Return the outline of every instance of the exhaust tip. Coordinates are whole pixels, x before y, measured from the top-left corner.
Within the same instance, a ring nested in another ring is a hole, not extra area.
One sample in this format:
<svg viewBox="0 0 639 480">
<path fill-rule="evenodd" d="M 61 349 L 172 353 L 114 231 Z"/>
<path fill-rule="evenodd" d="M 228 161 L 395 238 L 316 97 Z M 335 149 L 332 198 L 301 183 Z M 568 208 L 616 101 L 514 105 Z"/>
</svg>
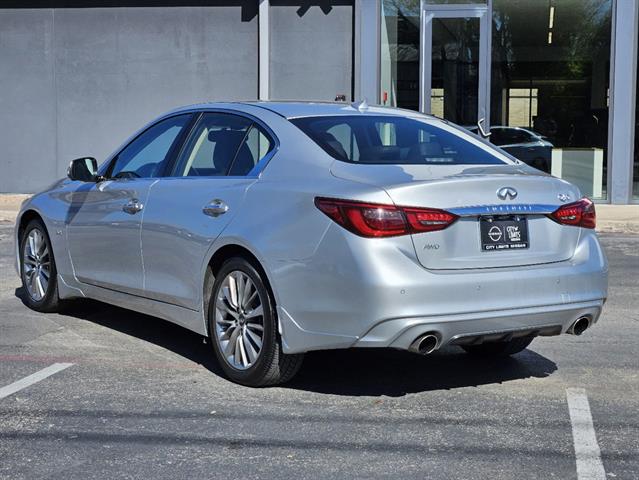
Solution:
<svg viewBox="0 0 639 480">
<path fill-rule="evenodd" d="M 427 355 L 431 353 L 436 350 L 439 344 L 439 337 L 435 334 L 431 333 L 427 333 L 417 338 L 411 345 L 410 350 L 422 355 Z"/>
<path fill-rule="evenodd" d="M 571 327 L 569 328 L 568 333 L 578 336 L 582 334 L 584 331 L 590 327 L 590 319 L 587 317 L 581 317 L 573 323 Z"/>
</svg>

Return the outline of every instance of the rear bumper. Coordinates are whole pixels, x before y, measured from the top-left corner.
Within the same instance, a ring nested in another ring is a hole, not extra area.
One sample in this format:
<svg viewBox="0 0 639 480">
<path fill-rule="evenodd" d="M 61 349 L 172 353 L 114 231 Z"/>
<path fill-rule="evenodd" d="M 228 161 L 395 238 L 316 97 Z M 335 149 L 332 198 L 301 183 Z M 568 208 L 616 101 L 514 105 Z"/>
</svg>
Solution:
<svg viewBox="0 0 639 480">
<path fill-rule="evenodd" d="M 417 259 L 410 238 L 406 237 L 379 240 L 358 238 L 336 226 L 330 229 L 313 257 L 279 266 L 272 277 L 277 297 L 278 311 L 284 351 L 290 353 L 336 348 L 365 347 L 385 347 L 407 349 L 418 336 L 433 331 L 440 337 L 440 346 L 457 342 L 460 337 L 523 330 L 537 330 L 544 335 L 563 333 L 581 316 L 590 317 L 593 323 L 599 319 L 608 288 L 608 264 L 594 232 L 584 230 L 573 257 L 567 261 L 518 267 L 434 271 L 423 268 Z"/>
<path fill-rule="evenodd" d="M 592 325 L 598 321 L 603 305 L 603 300 L 571 304 L 542 306 L 530 308 L 483 312 L 472 314 L 442 316 L 438 317 L 402 318 L 388 320 L 378 324 L 352 345 L 356 347 L 386 347 L 402 349 L 408 349 L 415 339 L 427 333 L 435 333 L 439 339 L 438 348 L 449 344 L 458 345 L 472 343 L 476 341 L 496 339 L 509 336 L 550 336 L 565 333 L 576 320 L 582 317 L 590 318 Z"/>
</svg>

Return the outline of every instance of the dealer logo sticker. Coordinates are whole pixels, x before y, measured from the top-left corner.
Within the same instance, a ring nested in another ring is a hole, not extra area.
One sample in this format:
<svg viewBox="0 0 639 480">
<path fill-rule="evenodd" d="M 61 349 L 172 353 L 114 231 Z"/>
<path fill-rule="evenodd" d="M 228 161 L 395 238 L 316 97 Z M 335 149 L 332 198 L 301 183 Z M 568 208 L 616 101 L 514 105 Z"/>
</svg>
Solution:
<svg viewBox="0 0 639 480">
<path fill-rule="evenodd" d="M 519 227 L 510 225 L 506 227 L 506 231 L 510 242 L 520 242 L 521 240 L 521 232 Z"/>
<path fill-rule="evenodd" d="M 500 228 L 496 226 L 492 226 L 489 231 L 488 234 L 490 238 L 493 242 L 498 242 L 502 237 L 502 232 Z"/>
</svg>

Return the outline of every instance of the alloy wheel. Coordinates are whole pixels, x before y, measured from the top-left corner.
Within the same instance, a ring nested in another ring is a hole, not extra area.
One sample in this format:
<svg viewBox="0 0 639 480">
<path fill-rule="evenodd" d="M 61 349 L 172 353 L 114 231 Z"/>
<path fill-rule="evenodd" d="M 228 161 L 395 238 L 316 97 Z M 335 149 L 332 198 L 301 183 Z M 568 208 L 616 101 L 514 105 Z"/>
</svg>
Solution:
<svg viewBox="0 0 639 480">
<path fill-rule="evenodd" d="M 24 245 L 23 254 L 23 266 L 25 282 L 24 282 L 29 295 L 34 301 L 41 301 L 47 293 L 51 274 L 51 258 L 49 248 L 42 232 L 35 227 L 29 233 Z"/>
<path fill-rule="evenodd" d="M 263 301 L 258 290 L 253 282 L 247 274 L 239 270 L 234 270 L 228 274 L 221 283 L 216 296 L 215 313 L 215 319 L 216 337 L 220 351 L 229 365 L 238 370 L 246 370 L 255 364 L 262 350 L 264 331 L 264 316 Z"/>
</svg>

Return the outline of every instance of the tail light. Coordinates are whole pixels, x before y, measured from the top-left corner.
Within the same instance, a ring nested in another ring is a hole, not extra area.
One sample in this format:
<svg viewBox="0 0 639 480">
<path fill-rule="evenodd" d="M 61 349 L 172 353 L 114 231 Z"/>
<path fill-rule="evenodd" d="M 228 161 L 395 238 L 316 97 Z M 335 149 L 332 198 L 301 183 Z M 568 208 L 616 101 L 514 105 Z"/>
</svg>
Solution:
<svg viewBox="0 0 639 480">
<path fill-rule="evenodd" d="M 441 230 L 445 229 L 457 220 L 458 216 L 443 210 L 426 208 L 402 207 L 391 205 L 377 204 L 327 198 L 315 198 L 315 206 L 337 223 L 351 232 L 364 237 L 387 237 Z"/>
<path fill-rule="evenodd" d="M 585 197 L 580 200 L 560 207 L 548 216 L 557 222 L 561 224 L 593 229 L 596 225 L 596 215 L 594 203 Z"/>
</svg>

